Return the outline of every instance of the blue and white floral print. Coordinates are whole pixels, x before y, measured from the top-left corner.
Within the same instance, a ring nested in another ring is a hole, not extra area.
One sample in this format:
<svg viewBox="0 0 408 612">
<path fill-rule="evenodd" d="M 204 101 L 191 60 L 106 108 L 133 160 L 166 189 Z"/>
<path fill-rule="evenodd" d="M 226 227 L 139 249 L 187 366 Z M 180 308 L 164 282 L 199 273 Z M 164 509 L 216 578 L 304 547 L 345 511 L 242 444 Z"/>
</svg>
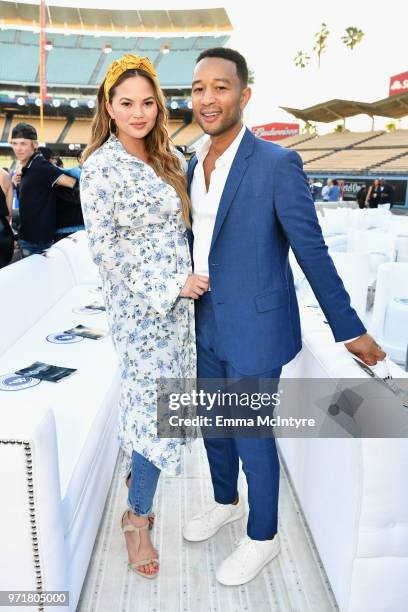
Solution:
<svg viewBox="0 0 408 612">
<path fill-rule="evenodd" d="M 173 475 L 179 473 L 181 439 L 158 439 L 156 428 L 157 410 L 156 378 L 194 378 L 196 365 L 193 300 L 178 297 L 191 269 L 191 263 L 186 231 L 181 218 L 180 200 L 174 189 L 160 178 L 150 166 L 127 152 L 115 136 L 111 137 L 85 161 L 81 176 L 81 201 L 92 255 L 100 270 L 110 329 L 120 363 L 121 381 L 119 439 L 126 458 L 124 472 L 129 467 L 132 451 L 136 450 L 159 468 Z"/>
</svg>

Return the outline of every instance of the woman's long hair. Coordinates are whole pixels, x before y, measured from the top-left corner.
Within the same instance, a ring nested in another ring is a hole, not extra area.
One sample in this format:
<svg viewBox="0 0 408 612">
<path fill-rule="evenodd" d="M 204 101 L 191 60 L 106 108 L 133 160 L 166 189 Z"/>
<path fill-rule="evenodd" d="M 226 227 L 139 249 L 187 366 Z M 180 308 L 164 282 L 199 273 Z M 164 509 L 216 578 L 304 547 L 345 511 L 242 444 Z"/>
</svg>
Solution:
<svg viewBox="0 0 408 612">
<path fill-rule="evenodd" d="M 171 149 L 169 135 L 166 127 L 168 118 L 164 97 L 157 80 L 148 73 L 139 69 L 131 69 L 124 72 L 117 80 L 109 93 L 109 102 L 111 103 L 116 87 L 128 78 L 136 76 L 141 76 L 149 80 L 153 87 L 158 110 L 155 126 L 146 136 L 145 141 L 149 163 L 160 177 L 175 189 L 181 201 L 182 218 L 186 227 L 190 227 L 190 202 L 187 192 L 187 180 L 179 158 Z M 84 151 L 81 158 L 83 162 L 107 141 L 112 131 L 116 132 L 116 125 L 107 112 L 104 93 L 104 80 L 99 88 L 97 95 L 97 102 L 95 114 L 92 122 L 90 142 Z"/>
</svg>

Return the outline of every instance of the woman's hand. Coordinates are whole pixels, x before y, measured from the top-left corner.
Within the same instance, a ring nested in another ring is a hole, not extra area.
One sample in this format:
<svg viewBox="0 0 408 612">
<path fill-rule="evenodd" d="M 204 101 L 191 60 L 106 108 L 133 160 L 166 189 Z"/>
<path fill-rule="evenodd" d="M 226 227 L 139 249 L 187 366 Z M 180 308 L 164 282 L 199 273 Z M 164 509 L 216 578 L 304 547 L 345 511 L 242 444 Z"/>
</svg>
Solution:
<svg viewBox="0 0 408 612">
<path fill-rule="evenodd" d="M 209 285 L 209 281 L 208 277 L 195 274 L 189 275 L 185 284 L 180 293 L 180 297 L 186 297 L 190 298 L 197 299 L 206 292 L 208 291 Z"/>
</svg>

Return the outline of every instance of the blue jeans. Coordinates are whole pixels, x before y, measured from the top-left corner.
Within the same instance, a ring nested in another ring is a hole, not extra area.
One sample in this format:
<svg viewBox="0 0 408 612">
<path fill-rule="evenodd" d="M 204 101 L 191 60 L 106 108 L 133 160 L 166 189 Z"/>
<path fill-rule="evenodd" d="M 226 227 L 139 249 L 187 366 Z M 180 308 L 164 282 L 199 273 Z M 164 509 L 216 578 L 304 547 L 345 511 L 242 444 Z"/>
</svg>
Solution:
<svg viewBox="0 0 408 612">
<path fill-rule="evenodd" d="M 36 254 L 42 254 L 44 251 L 52 246 L 53 242 L 52 240 L 48 242 L 44 242 L 32 243 L 21 239 L 17 242 L 19 242 L 19 247 L 22 259 L 23 258 Z"/>
<path fill-rule="evenodd" d="M 278 524 L 279 461 L 274 437 L 245 438 L 241 437 L 220 438 L 208 437 L 204 435 L 204 441 L 210 468 L 215 501 L 221 504 L 231 504 L 236 500 L 238 493 L 239 458 L 248 483 L 248 497 L 249 511 L 247 533 L 250 538 L 256 540 L 272 539 L 277 532 Z M 281 367 L 255 376 L 247 376 L 236 371 L 232 365 L 228 362 L 218 341 L 218 335 L 210 291 L 196 301 L 197 373 L 199 379 L 232 379 L 236 380 L 253 379 L 280 379 Z"/>
<path fill-rule="evenodd" d="M 131 479 L 131 485 L 129 489 L 128 500 L 128 504 L 131 511 L 135 514 L 141 516 L 147 516 L 151 510 L 156 489 L 161 470 L 140 454 L 133 450 L 132 456 Z"/>
</svg>

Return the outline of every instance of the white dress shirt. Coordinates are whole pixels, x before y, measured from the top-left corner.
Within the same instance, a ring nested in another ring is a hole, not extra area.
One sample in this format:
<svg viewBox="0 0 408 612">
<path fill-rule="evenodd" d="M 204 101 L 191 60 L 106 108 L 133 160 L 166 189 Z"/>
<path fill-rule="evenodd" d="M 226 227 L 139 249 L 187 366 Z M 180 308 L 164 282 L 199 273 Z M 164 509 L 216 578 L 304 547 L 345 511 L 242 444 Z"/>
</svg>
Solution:
<svg viewBox="0 0 408 612">
<path fill-rule="evenodd" d="M 202 146 L 197 150 L 196 155 L 198 162 L 195 168 L 190 191 L 190 195 L 192 206 L 192 229 L 194 237 L 193 250 L 194 273 L 209 277 L 208 259 L 217 212 L 226 181 L 238 149 L 246 130 L 244 125 L 238 135 L 221 156 L 216 160 L 214 169 L 211 174 L 208 192 L 206 187 L 203 163 L 208 153 L 211 142 L 210 138 L 206 139 Z M 350 342 L 356 338 L 341 342 Z"/>
<path fill-rule="evenodd" d="M 192 206 L 192 229 L 194 237 L 193 256 L 195 274 L 209 276 L 208 259 L 217 212 L 226 181 L 238 149 L 246 130 L 244 125 L 232 143 L 216 161 L 214 169 L 211 174 L 208 192 L 206 188 L 203 163 L 208 153 L 211 142 L 209 137 L 196 152 L 198 162 L 195 168 L 191 186 L 190 194 Z"/>
</svg>

